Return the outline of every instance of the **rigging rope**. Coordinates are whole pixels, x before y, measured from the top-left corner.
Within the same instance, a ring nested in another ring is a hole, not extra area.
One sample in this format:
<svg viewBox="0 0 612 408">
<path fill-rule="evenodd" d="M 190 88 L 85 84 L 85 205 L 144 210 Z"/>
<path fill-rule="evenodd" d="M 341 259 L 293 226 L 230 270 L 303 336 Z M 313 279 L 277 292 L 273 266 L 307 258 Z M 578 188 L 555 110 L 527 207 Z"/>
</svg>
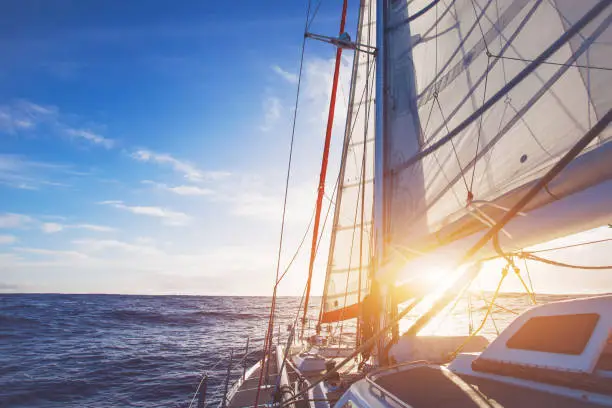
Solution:
<svg viewBox="0 0 612 408">
<path fill-rule="evenodd" d="M 501 305 L 497 303 L 494 303 L 495 306 L 500 309 L 507 312 L 512 314 L 517 315 L 520 313 L 518 312 Z M 489 303 L 489 302 L 484 294 L 484 291 L 481 290 L 481 300 L 482 300 L 487 303 Z"/>
<path fill-rule="evenodd" d="M 357 347 L 353 353 L 352 353 L 339 363 L 335 367 L 328 371 L 318 379 L 312 383 L 305 389 L 288 400 L 281 404 L 279 408 L 287 407 L 294 403 L 297 399 L 307 394 L 312 389 L 321 383 L 326 380 L 339 371 L 339 369 L 351 361 L 363 351 L 374 344 L 377 340 L 379 336 L 389 331 L 392 327 L 395 324 L 414 308 L 417 304 L 421 302 L 422 297 L 416 299 L 401 312 L 396 315 L 393 320 L 389 322 L 386 326 L 375 333 L 373 335 L 369 340 Z"/>
<path fill-rule="evenodd" d="M 263 377 L 264 367 L 266 359 L 266 354 L 270 352 L 271 348 L 271 336 L 272 336 L 278 281 L 279 276 L 286 215 L 287 203 L 288 194 L 294 143 L 300 92 L 306 42 L 306 33 L 308 28 L 311 5 L 311 0 L 308 0 L 307 10 L 304 29 L 304 36 L 302 40 L 301 52 L 297 86 L 292 123 L 292 127 L 289 154 L 286 177 L 281 226 L 277 259 L 275 284 L 272 297 L 268 327 L 265 340 L 260 373 L 257 390 L 254 403 L 254 407 L 258 406 Z"/>
<path fill-rule="evenodd" d="M 533 284 L 529 270 L 527 262 L 527 260 L 523 258 L 524 263 L 527 275 L 532 293 L 533 293 L 533 298 L 534 304 L 537 304 L 536 293 L 534 289 Z"/>
<path fill-rule="evenodd" d="M 612 238 L 606 238 L 608 239 L 604 239 L 573 244 L 562 246 L 550 248 L 543 249 L 539 250 L 535 250 L 527 251 L 530 255 L 531 254 L 554 251 L 559 250 L 590 245 L 604 242 L 608 242 L 612 241 Z"/>
<path fill-rule="evenodd" d="M 478 134 L 476 144 L 476 150 L 474 158 L 475 162 L 472 171 L 471 179 L 470 184 L 468 190 L 468 195 L 467 200 L 468 204 L 474 199 L 473 190 L 473 186 L 476 169 L 478 154 L 480 146 L 480 142 L 482 131 L 482 125 L 484 114 L 479 117 Z M 486 66 L 489 67 L 490 63 L 491 55 L 480 20 L 473 0 L 471 1 L 474 12 L 481 34 L 483 43 L 484 43 L 487 57 L 487 62 Z M 481 106 L 485 104 L 486 99 L 489 71 L 491 70 L 487 69 L 485 73 L 484 86 L 483 97 Z"/>
<path fill-rule="evenodd" d="M 478 155 L 480 146 L 480 141 L 482 133 L 482 126 L 484 114 L 480 116 L 478 130 L 478 134 L 476 144 L 476 150 L 474 158 L 474 164 L 472 170 L 470 185 L 468 191 L 468 203 L 472 201 L 474 197 L 473 194 L 473 188 L 474 180 L 477 164 Z M 486 100 L 487 87 L 488 83 L 489 70 L 487 69 L 484 83 L 484 87 L 482 103 L 483 105 Z M 490 63 L 490 55 L 487 50 L 487 67 Z"/>
<path fill-rule="evenodd" d="M 325 230 L 330 212 L 333 202 L 330 200 L 326 213 L 319 237 L 316 249 L 317 253 L 318 252 Z M 293 320 L 292 329 L 293 331 L 297 330 L 297 326 L 299 317 L 305 297 L 306 291 L 306 286 L 304 286 L 304 290 L 300 299 L 300 303 L 296 311 L 295 317 Z M 338 176 L 332 193 L 332 197 L 337 194 L 337 189 L 339 182 L 339 176 Z M 287 361 L 288 353 L 284 353 L 283 359 L 281 367 L 283 367 Z M 290 346 L 291 336 L 289 336 L 286 345 L 287 350 Z M 280 343 L 280 337 L 279 340 Z"/>
<path fill-rule="evenodd" d="M 533 186 L 509 211 L 504 214 L 503 218 L 484 234 L 479 241 L 474 244 L 466 253 L 458 264 L 464 264 L 471 260 L 482 247 L 483 247 L 504 228 L 509 221 L 513 218 L 547 185 L 576 157 L 597 137 L 605 130 L 612 120 L 612 109 L 610 109 L 588 132 L 584 134 L 564 156 L 542 177 Z M 410 328 L 407 332 L 408 335 L 416 335 L 429 320 L 449 303 L 453 300 L 454 294 L 449 290 L 437 301 L 433 304 L 430 310 L 419 318 Z M 478 273 L 476 270 L 467 270 L 459 279 L 460 282 L 474 280 Z"/>
<path fill-rule="evenodd" d="M 523 287 L 533 303 L 536 304 L 535 295 L 529 288 L 525 282 L 520 274 L 520 269 L 516 265 L 514 261 L 513 256 L 508 254 L 503 251 L 499 243 L 499 236 L 495 235 L 492 241 L 494 248 L 499 255 L 503 257 L 512 268 Z"/>
<path fill-rule="evenodd" d="M 460 174 L 466 189 L 469 197 L 470 192 L 470 188 L 468 185 L 463 169 L 460 159 L 453 140 L 450 140 L 452 149 L 456 160 L 459 167 L 459 172 Z M 442 120 L 445 126 L 448 134 L 450 130 L 448 126 L 448 121 L 447 121 L 443 111 L 439 100 L 437 90 L 434 95 L 434 99 L 437 104 L 441 117 L 442 115 Z"/>
<path fill-rule="evenodd" d="M 597 266 L 585 265 L 574 265 L 552 260 L 538 256 L 527 253 L 523 253 L 518 255 L 520 257 L 556 266 L 574 269 L 591 270 L 603 270 L 612 269 L 612 265 Z"/>
<path fill-rule="evenodd" d="M 400 165 L 393 169 L 395 173 L 408 168 L 419 161 L 436 151 L 454 138 L 464 130 L 484 113 L 505 96 L 551 56 L 568 42 L 581 30 L 597 17 L 608 7 L 612 4 L 611 0 L 601 0 L 592 8 L 578 21 L 566 31 L 552 44 L 522 70 L 486 102 L 481 107 L 477 109 L 451 131 L 428 147 L 422 150 Z"/>
<path fill-rule="evenodd" d="M 361 181 L 358 186 L 357 196 L 361 198 L 361 206 L 358 204 L 355 205 L 355 212 L 353 222 L 353 227 L 350 250 L 349 251 L 349 259 L 348 270 L 345 285 L 345 293 L 343 302 L 343 306 L 340 317 L 332 334 L 333 337 L 340 325 L 340 339 L 342 335 L 344 324 L 343 318 L 346 307 L 348 292 L 348 285 L 351 273 L 352 257 L 354 247 L 355 235 L 357 227 L 357 214 L 361 208 L 360 239 L 360 265 L 359 273 L 361 274 L 362 249 L 364 224 L 363 220 L 364 210 L 363 204 L 365 196 L 365 167 L 367 148 L 367 128 L 370 105 L 366 103 L 365 114 L 366 120 L 364 129 L 363 150 L 361 164 Z M 366 85 L 362 94 L 362 99 L 368 100 L 375 82 L 371 80 L 372 84 L 370 90 Z M 355 120 L 350 132 L 347 143 L 351 141 L 357 120 L 357 116 L 361 107 L 361 101 L 355 116 Z M 375 63 L 372 62 L 370 66 L 366 81 L 370 80 L 370 74 Z M 360 299 L 361 288 L 360 287 L 358 293 Z"/>
<path fill-rule="evenodd" d="M 509 262 L 502 270 L 502 276 L 500 280 L 494 293 L 488 308 L 478 328 L 471 333 L 462 344 L 457 347 L 450 355 L 449 361 L 450 360 L 454 359 L 459 353 L 467 344 L 467 343 L 481 331 L 484 326 L 487 319 L 492 312 L 494 305 L 494 303 L 498 295 L 501 288 L 503 282 L 508 273 L 508 270 L 511 265 Z"/>
<path fill-rule="evenodd" d="M 354 115 L 356 119 L 352 123 L 347 139 L 347 143 L 350 147 L 354 131 L 358 122 L 357 118 L 362 107 L 360 106 L 367 105 L 367 99 L 368 91 L 372 91 L 365 87 L 364 87 L 357 106 L 357 109 Z M 368 67 L 368 71 L 365 78 L 369 79 L 371 75 L 373 76 L 375 64 L 375 61 L 372 61 L 371 65 Z M 319 320 L 318 324 L 320 324 L 324 307 L 323 303 L 325 299 L 325 296 L 323 296 L 319 316 Z M 341 169 L 344 167 L 347 159 L 346 157 L 342 157 Z M 332 252 L 330 252 L 330 256 L 334 256 Z M 365 227 L 362 222 L 362 228 L 366 228 Z M 340 171 L 339 178 L 342 173 L 342 171 Z M 369 116 L 366 112 L 366 118 Z M 348 156 L 348 148 L 346 151 Z M 366 103 L 363 103 L 365 99 Z M 367 57 L 369 62 L 369 57 Z M 365 149 L 365 143 L 364 146 Z M 361 182 L 360 185 L 361 188 Z"/>
<path fill-rule="evenodd" d="M 282 280 L 288 272 L 299 253 L 307 237 L 314 218 L 315 213 L 313 209 L 313 211 L 309 223 L 303 236 L 295 252 L 287 266 L 282 274 L 278 279 L 276 283 L 277 286 Z"/>
<path fill-rule="evenodd" d="M 303 320 L 306 321 L 311 287 L 311 283 L 316 255 L 317 236 L 319 225 L 326 179 L 328 163 L 328 159 L 333 129 L 333 125 L 335 114 L 335 106 L 343 47 L 337 46 L 332 85 L 324 143 L 316 204 L 316 213 L 314 221 L 313 233 L 311 251 L 308 272 L 307 289 L 304 304 Z M 343 34 L 345 29 L 348 0 L 343 0 L 341 17 L 340 22 L 339 35 Z M 300 337 L 303 337 L 304 331 L 303 325 Z"/>
<path fill-rule="evenodd" d="M 309 22 L 307 22 L 307 26 L 305 32 L 308 32 L 310 29 L 310 27 L 314 21 L 315 18 L 318 12 L 322 2 L 322 0 L 319 0 L 313 12 Z"/>
</svg>

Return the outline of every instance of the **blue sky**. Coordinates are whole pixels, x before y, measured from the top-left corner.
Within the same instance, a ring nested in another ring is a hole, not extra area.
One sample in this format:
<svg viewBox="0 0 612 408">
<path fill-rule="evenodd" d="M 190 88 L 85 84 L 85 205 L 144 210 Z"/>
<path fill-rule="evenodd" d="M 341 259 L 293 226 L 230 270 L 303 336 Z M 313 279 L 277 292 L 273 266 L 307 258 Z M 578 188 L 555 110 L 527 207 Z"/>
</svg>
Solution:
<svg viewBox="0 0 612 408">
<path fill-rule="evenodd" d="M 301 2 L 244 2 L 160 1 L 134 2 L 10 1 L 0 17 L 0 135 L 0 228 L 0 283 L 5 290 L 87 292 L 269 294 L 272 285 L 292 109 L 306 4 Z M 288 259 L 308 222 L 313 207 L 334 50 L 325 44 L 309 44 L 296 142 L 296 158 L 289 212 Z M 341 3 L 323 2 L 311 29 L 330 34 L 336 33 Z M 303 285 L 305 259 L 299 258 L 302 269 L 287 278 L 288 291 Z M 337 155 L 345 107 L 340 103 L 332 155 Z M 347 88 L 349 59 L 343 60 L 342 81 Z"/>
<path fill-rule="evenodd" d="M 0 21 L 0 191 L 0 291 L 231 294 L 270 294 L 273 281 L 289 138 L 306 4 L 301 2 L 126 1 L 5 1 Z M 289 200 L 288 229 L 283 265 L 289 260 L 307 225 L 313 209 L 335 50 L 330 45 L 308 42 L 296 138 L 294 168 Z M 332 190 L 345 115 L 351 54 L 343 60 L 328 188 Z M 324 1 L 310 30 L 327 35 L 335 35 L 341 8 L 340 1 Z M 308 247 L 304 249 L 280 290 L 287 294 L 300 294 L 305 281 Z M 314 283 L 314 293 L 321 291 L 327 247 L 324 241 Z M 352 34 L 355 27 L 354 17 L 346 25 Z M 545 285 L 548 275 L 544 272 L 539 279 Z M 602 229 L 596 236 L 611 235 Z"/>
</svg>

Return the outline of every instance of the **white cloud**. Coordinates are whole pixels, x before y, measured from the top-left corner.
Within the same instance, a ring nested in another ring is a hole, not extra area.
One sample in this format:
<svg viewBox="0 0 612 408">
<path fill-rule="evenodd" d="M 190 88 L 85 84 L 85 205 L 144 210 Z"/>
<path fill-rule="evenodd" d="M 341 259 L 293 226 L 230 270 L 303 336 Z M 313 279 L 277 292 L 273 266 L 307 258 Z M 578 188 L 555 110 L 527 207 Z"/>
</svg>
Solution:
<svg viewBox="0 0 612 408">
<path fill-rule="evenodd" d="M 0 244 L 11 244 L 16 242 L 17 240 L 17 238 L 15 236 L 11 235 L 0 235 Z"/>
<path fill-rule="evenodd" d="M 164 224 L 172 226 L 182 226 L 187 224 L 191 221 L 191 217 L 184 213 L 171 210 L 159 207 L 151 206 L 130 206 L 123 203 L 122 201 L 111 200 L 98 203 L 100 204 L 107 205 L 139 215 L 161 218 Z"/>
<path fill-rule="evenodd" d="M 166 189 L 176 194 L 181 195 L 198 196 L 202 196 L 214 194 L 213 190 L 198 187 L 194 186 L 182 185 L 181 186 L 169 187 Z"/>
<path fill-rule="evenodd" d="M 71 242 L 71 246 L 60 249 L 35 248 L 29 247 L 13 248 L 14 253 L 0 254 L 0 268 L 13 273 L 17 276 L 33 276 L 30 274 L 41 274 L 46 277 L 53 276 L 67 276 L 68 282 L 62 282 L 57 278 L 51 281 L 40 279 L 28 286 L 30 291 L 64 292 L 149 293 L 231 294 L 265 294 L 269 292 L 273 277 L 275 253 L 274 246 L 267 246 L 256 243 L 245 245 L 224 245 L 195 250 L 191 252 L 167 251 L 153 243 L 128 242 L 115 240 L 82 239 Z M 20 288 L 31 282 L 21 279 Z M 249 285 L 237 285 L 236 281 L 249 282 Z M 257 280 L 247 280 L 253 276 L 258 276 Z M 51 286 L 44 287 L 49 281 Z"/>
<path fill-rule="evenodd" d="M 54 250 L 50 249 L 40 248 L 18 247 L 20 248 L 15 248 L 16 251 L 26 253 L 37 255 L 52 257 L 73 258 L 87 258 L 87 255 L 76 251 L 68 250 Z"/>
<path fill-rule="evenodd" d="M 282 78 L 288 82 L 294 84 L 298 83 L 298 76 L 282 69 L 279 65 L 274 65 L 270 68 L 277 74 Z"/>
<path fill-rule="evenodd" d="M 334 58 L 327 59 L 317 58 L 311 58 L 305 62 L 303 84 L 304 99 L 300 109 L 303 115 L 315 123 L 325 126 L 327 119 L 333 78 Z M 335 112 L 334 129 L 344 128 L 347 107 L 346 104 L 348 98 L 351 69 L 350 59 L 342 58 L 340 68 L 340 73 Z M 356 101 L 360 100 L 363 95 L 355 95 Z"/>
<path fill-rule="evenodd" d="M 26 215 L 11 213 L 0 214 L 0 228 L 19 228 L 33 221 L 33 218 Z"/>
<path fill-rule="evenodd" d="M 215 191 L 211 189 L 190 185 L 169 186 L 163 183 L 157 183 L 149 180 L 145 180 L 141 183 L 152 185 L 159 189 L 165 190 L 171 192 L 175 194 L 186 196 L 209 196 L 215 194 Z"/>
<path fill-rule="evenodd" d="M 74 128 L 67 123 L 67 115 L 63 115 L 57 107 L 53 106 L 44 106 L 28 101 L 23 100 L 4 105 L 0 105 L 0 131 L 11 134 L 15 134 L 21 132 L 30 132 L 37 128 L 43 128 L 50 132 L 60 136 L 67 136 L 73 139 L 82 139 L 94 144 L 102 146 L 108 149 L 112 148 L 115 143 L 112 139 L 107 138 L 85 129 Z"/>
<path fill-rule="evenodd" d="M 111 232 L 116 230 L 112 227 L 90 224 L 65 224 L 46 222 L 40 225 L 43 232 L 48 234 L 55 233 L 68 229 L 80 229 L 92 231 L 97 232 Z"/>
<path fill-rule="evenodd" d="M 261 131 L 267 132 L 273 129 L 281 117 L 281 112 L 282 108 L 281 103 L 279 98 L 272 96 L 268 96 L 264 101 L 264 119 L 263 123 L 260 127 Z"/>
<path fill-rule="evenodd" d="M 26 101 L 19 101 L 5 105 L 0 105 L 0 131 L 12 134 L 21 131 L 30 130 L 34 128 L 38 125 L 44 122 L 54 121 L 57 114 L 57 108 L 53 107 L 47 107 Z"/>
<path fill-rule="evenodd" d="M 72 228 L 83 229 L 98 232 L 111 232 L 116 231 L 116 229 L 111 227 L 98 225 L 90 224 L 78 224 L 74 225 L 71 225 L 67 227 Z"/>
<path fill-rule="evenodd" d="M 230 175 L 230 173 L 223 171 L 205 171 L 201 170 L 194 165 L 186 161 L 180 160 L 168 154 L 160 153 L 156 153 L 145 149 L 141 149 L 132 153 L 131 157 L 139 161 L 147 162 L 151 162 L 172 167 L 177 172 L 182 173 L 184 177 L 192 181 L 205 181 L 221 179 Z"/>
<path fill-rule="evenodd" d="M 80 138 L 88 141 L 92 143 L 101 145 L 107 149 L 109 149 L 113 147 L 115 143 L 113 139 L 106 138 L 93 132 L 89 130 L 68 128 L 65 131 L 68 136 L 75 138 Z"/>
<path fill-rule="evenodd" d="M 118 249 L 124 252 L 147 255 L 155 255 L 163 253 L 153 246 L 128 243 L 123 241 L 113 240 L 82 239 L 84 240 L 74 240 L 72 243 L 79 246 L 82 252 L 91 253 Z"/>
<path fill-rule="evenodd" d="M 62 164 L 46 163 L 29 160 L 19 155 L 0 154 L 0 184 L 14 188 L 30 190 L 36 190 L 43 186 L 65 187 L 67 184 L 49 180 L 50 177 L 59 177 L 68 174 L 77 176 L 70 170 L 71 166 Z"/>
<path fill-rule="evenodd" d="M 63 230 L 64 227 L 60 224 L 56 223 L 43 223 L 41 226 L 41 230 L 45 233 L 55 233 Z"/>
</svg>

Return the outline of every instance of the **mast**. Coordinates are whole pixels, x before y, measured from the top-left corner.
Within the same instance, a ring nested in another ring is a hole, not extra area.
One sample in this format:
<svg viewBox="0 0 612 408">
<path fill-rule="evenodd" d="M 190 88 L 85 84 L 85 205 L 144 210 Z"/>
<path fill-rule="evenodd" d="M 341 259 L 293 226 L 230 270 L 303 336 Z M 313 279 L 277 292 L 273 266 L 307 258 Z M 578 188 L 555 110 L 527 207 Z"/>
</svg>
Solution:
<svg viewBox="0 0 612 408">
<path fill-rule="evenodd" d="M 336 53 L 335 65 L 329 109 L 326 133 L 321 167 L 316 206 L 312 240 L 307 284 L 306 289 L 302 322 L 301 337 L 303 337 L 308 308 L 311 286 L 311 282 L 317 246 L 319 225 L 323 198 L 324 194 L 329 152 L 335 109 L 335 105 L 339 76 L 342 52 L 342 47 L 338 46 Z M 345 30 L 345 26 L 347 9 L 347 0 L 344 0 L 340 25 L 339 35 L 343 34 Z"/>
<path fill-rule="evenodd" d="M 386 42 L 385 27 L 387 0 L 376 0 L 376 51 L 376 69 L 375 138 L 375 170 L 374 193 L 374 218 L 373 223 L 374 227 L 375 247 L 373 266 L 374 271 L 372 275 L 374 279 L 384 257 L 385 203 L 384 197 L 385 145 L 386 116 L 385 107 L 386 96 L 385 87 L 386 68 L 385 64 L 386 58 Z M 384 327 L 386 311 L 384 305 L 381 309 L 379 321 L 380 327 Z M 385 345 L 384 335 L 378 343 L 379 356 Z M 373 293 L 373 297 L 381 294 Z M 376 285 L 379 291 L 382 289 Z"/>
</svg>

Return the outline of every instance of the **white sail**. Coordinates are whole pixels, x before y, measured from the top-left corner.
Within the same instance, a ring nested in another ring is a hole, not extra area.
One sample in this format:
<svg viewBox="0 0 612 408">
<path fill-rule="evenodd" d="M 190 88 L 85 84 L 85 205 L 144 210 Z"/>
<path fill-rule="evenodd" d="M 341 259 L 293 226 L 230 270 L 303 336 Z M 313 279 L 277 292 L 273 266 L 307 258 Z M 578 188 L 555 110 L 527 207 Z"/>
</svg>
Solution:
<svg viewBox="0 0 612 408">
<path fill-rule="evenodd" d="M 375 84 L 375 59 L 369 48 L 364 46 L 375 46 L 375 19 L 376 13 L 374 1 L 364 0 L 361 4 L 356 42 L 359 46 L 355 52 L 348 111 L 338 189 L 329 256 L 322 303 L 321 322 L 336 321 L 356 317 L 359 302 L 367 292 L 371 253 L 371 244 L 373 205 L 374 161 L 374 106 Z"/>
<path fill-rule="evenodd" d="M 405 163 L 417 153 L 430 147 L 476 111 L 599 2 L 592 0 L 441 0 L 427 10 L 432 0 L 391 1 L 388 25 L 388 84 L 391 89 L 387 117 L 386 154 L 387 246 L 386 255 L 401 252 L 403 257 L 411 257 L 452 243 L 485 228 L 496 220 L 524 194 L 525 188 L 544 174 L 583 136 L 612 105 L 612 49 L 611 6 L 606 9 L 481 116 L 439 149 L 410 165 Z M 527 219 L 537 207 L 539 214 L 546 213 L 546 206 L 612 178 L 612 166 L 606 165 L 612 158 L 612 129 L 607 128 L 579 159 L 580 165 L 570 166 L 535 200 L 525 209 Z M 590 227 L 587 218 L 570 232 L 562 220 L 541 241 Z M 588 218 L 589 202 L 580 201 L 584 212 Z M 534 213 L 532 228 L 537 229 L 538 219 Z M 514 245 L 523 245 L 517 235 Z M 531 234 L 530 243 L 537 239 Z M 507 233 L 513 234 L 510 224 Z"/>
</svg>

